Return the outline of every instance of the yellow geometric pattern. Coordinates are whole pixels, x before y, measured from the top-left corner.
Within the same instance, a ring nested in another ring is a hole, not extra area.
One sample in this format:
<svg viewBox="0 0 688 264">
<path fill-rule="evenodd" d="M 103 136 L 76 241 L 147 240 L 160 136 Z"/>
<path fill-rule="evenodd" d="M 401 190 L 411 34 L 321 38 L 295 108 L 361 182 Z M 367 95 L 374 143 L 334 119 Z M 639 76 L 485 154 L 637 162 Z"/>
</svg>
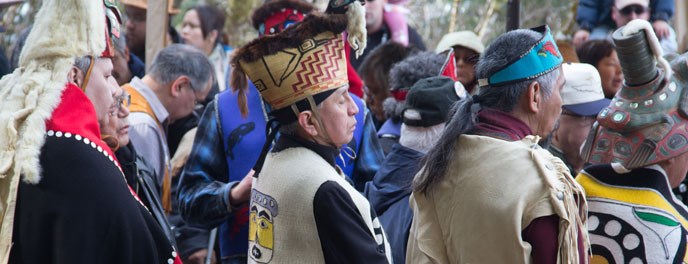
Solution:
<svg viewBox="0 0 688 264">
<path fill-rule="evenodd" d="M 338 88 L 348 83 L 346 60 L 342 35 L 331 32 L 324 32 L 303 42 L 299 47 L 285 49 L 252 62 L 240 61 L 240 66 L 254 84 L 265 100 L 276 110 L 289 106 L 309 96 L 328 90 Z"/>
</svg>

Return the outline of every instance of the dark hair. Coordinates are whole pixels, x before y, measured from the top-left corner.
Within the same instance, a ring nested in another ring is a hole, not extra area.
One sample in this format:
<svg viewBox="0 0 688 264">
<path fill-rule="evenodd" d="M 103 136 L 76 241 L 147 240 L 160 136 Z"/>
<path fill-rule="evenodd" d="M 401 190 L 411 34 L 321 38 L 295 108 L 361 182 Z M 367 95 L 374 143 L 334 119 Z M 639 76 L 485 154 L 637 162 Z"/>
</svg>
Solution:
<svg viewBox="0 0 688 264">
<path fill-rule="evenodd" d="M 468 96 L 455 104 L 449 114 L 450 118 L 447 122 L 445 129 L 436 143 L 423 159 L 424 168 L 414 179 L 413 188 L 415 192 L 426 193 L 434 187 L 447 173 L 447 169 L 454 157 L 460 155 L 454 149 L 461 135 L 471 132 L 474 128 L 478 112 L 480 107 L 500 110 L 504 112 L 512 112 L 531 83 L 536 81 L 541 84 L 543 96 L 546 100 L 552 93 L 556 81 L 559 77 L 560 72 L 558 68 L 534 79 L 496 87 L 482 86 L 479 93 L 479 102 L 475 102 L 472 96 Z M 489 46 L 484 51 L 475 67 L 477 79 L 487 78 L 502 69 L 510 62 L 519 57 L 523 52 L 531 47 L 542 38 L 542 34 L 531 30 L 520 29 L 508 32 L 500 36 Z"/>
<path fill-rule="evenodd" d="M 390 96 L 390 71 L 393 65 L 394 65 L 417 51 L 417 49 L 410 47 L 406 47 L 394 41 L 388 41 L 371 51 L 369 55 L 363 61 L 358 71 L 362 79 L 373 95 L 385 95 L 375 100 L 383 100 L 385 98 Z"/>
<path fill-rule="evenodd" d="M 189 11 L 193 10 L 197 12 L 197 15 L 199 19 L 201 29 L 204 39 L 215 29 L 218 33 L 216 43 L 222 43 L 224 40 L 224 35 L 223 30 L 226 18 L 225 13 L 217 8 L 213 6 L 205 5 L 201 5 L 189 9 Z"/>
<path fill-rule="evenodd" d="M 597 68 L 600 61 L 604 58 L 610 56 L 615 49 L 614 44 L 607 40 L 591 40 L 583 43 L 579 48 L 575 49 L 581 63 L 586 63 L 592 65 Z"/>
</svg>

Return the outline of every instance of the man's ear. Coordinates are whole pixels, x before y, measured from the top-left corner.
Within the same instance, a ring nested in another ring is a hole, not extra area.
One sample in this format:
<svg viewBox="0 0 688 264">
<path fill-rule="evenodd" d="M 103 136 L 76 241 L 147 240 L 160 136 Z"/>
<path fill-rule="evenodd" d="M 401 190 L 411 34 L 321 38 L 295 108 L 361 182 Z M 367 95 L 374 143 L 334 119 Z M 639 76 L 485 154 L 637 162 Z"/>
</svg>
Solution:
<svg viewBox="0 0 688 264">
<path fill-rule="evenodd" d="M 302 130 L 308 135 L 312 137 L 318 136 L 318 132 L 316 128 L 316 124 L 314 122 L 315 119 L 313 114 L 311 110 L 307 110 L 299 113 L 297 117 L 297 121 Z"/>
<path fill-rule="evenodd" d="M 79 87 L 82 88 L 84 88 L 80 86 L 84 83 L 83 82 L 84 74 L 78 68 L 73 66 L 68 73 L 67 79 L 68 77 L 68 82 L 74 84 Z"/>
<path fill-rule="evenodd" d="M 171 94 L 173 97 L 177 97 L 181 96 L 183 90 L 185 85 L 188 85 L 190 82 L 188 77 L 184 75 L 177 77 L 172 83 L 170 89 Z"/>
<path fill-rule="evenodd" d="M 522 96 L 524 101 L 522 105 L 524 106 L 524 110 L 530 113 L 537 113 L 541 110 L 540 108 L 540 104 L 543 99 L 541 95 L 541 87 L 538 81 L 532 81 L 529 85 L 526 91 Z"/>
</svg>

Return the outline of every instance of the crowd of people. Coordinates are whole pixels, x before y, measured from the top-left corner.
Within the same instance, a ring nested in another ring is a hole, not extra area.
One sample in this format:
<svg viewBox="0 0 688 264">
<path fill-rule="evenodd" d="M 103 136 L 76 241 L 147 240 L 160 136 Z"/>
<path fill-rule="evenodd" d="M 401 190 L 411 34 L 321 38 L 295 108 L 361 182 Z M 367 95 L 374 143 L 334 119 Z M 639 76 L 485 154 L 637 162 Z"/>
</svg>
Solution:
<svg viewBox="0 0 688 264">
<path fill-rule="evenodd" d="M 688 55 L 679 54 L 675 31 L 668 22 L 674 13 L 673 0 L 633 0 L 579 1 L 577 19 L 579 30 L 568 40 L 555 40 L 548 26 L 508 31 L 487 44 L 472 31 L 449 32 L 431 52 L 404 15 L 404 0 L 331 0 L 324 11 L 303 0 L 270 0 L 254 10 L 250 20 L 259 37 L 240 47 L 230 47 L 224 34 L 225 12 L 211 5 L 197 5 L 182 13 L 171 4 L 166 14 L 184 16 L 179 28 L 168 25 L 167 44 L 145 67 L 147 0 L 122 0 L 123 13 L 112 0 L 44 0 L 31 28 L 18 39 L 20 53 L 0 81 L 0 263 L 531 263 L 688 263 L 688 209 L 684 203 L 688 162 Z"/>
</svg>

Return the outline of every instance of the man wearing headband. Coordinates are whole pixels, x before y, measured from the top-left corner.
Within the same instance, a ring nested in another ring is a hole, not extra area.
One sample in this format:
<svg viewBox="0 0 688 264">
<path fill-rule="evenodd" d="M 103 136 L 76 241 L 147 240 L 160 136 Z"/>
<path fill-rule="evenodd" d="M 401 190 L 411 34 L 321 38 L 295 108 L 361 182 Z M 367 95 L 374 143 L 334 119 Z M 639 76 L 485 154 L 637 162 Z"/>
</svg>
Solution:
<svg viewBox="0 0 688 264">
<path fill-rule="evenodd" d="M 594 165 L 585 168 L 575 179 L 584 187 L 590 209 L 588 227 L 592 248 L 593 260 L 609 263 L 688 263 L 688 246 L 686 239 L 688 232 L 688 208 L 673 196 L 671 189 L 677 187 L 684 179 L 688 170 L 688 104 L 686 100 L 688 73 L 688 56 L 684 54 L 674 59 L 671 64 L 664 59 L 661 46 L 648 21 L 634 20 L 613 33 L 613 37 L 624 76 L 624 84 L 608 106 L 600 112 L 582 149 L 583 158 Z"/>
<path fill-rule="evenodd" d="M 548 136 L 554 128 L 561 111 L 560 91 L 565 83 L 561 68 L 563 60 L 547 27 L 543 26 L 529 30 L 514 30 L 501 35 L 485 50 L 476 66 L 476 74 L 480 87 L 479 95 L 459 101 L 457 110 L 448 122 L 439 140 L 426 155 L 424 166 L 415 177 L 410 202 L 413 212 L 413 217 L 406 259 L 408 263 L 586 263 L 585 202 L 581 187 L 574 181 L 563 162 L 538 145 L 539 138 Z"/>
<path fill-rule="evenodd" d="M 113 96 L 117 88 L 116 80 L 111 76 L 113 51 L 111 38 L 119 36 L 120 14 L 113 3 L 97 1 L 44 1 L 36 16 L 36 21 L 23 49 L 18 70 L 0 80 L 2 99 L 0 113 L 0 122 L 8 125 L 0 129 L 0 171 L 3 217 L 0 232 L 0 263 L 22 263 L 180 263 L 175 250 L 152 215 L 128 186 L 119 163 L 110 149 L 101 139 L 98 121 L 106 118 L 113 106 Z M 66 38 L 65 32 L 73 33 Z"/>
<path fill-rule="evenodd" d="M 351 141 L 356 126 L 355 115 L 360 111 L 347 92 L 346 58 L 342 33 L 347 27 L 347 16 L 340 14 L 325 15 L 313 14 L 301 22 L 275 35 L 257 39 L 237 50 L 232 60 L 233 68 L 231 87 L 239 92 L 238 105 L 243 115 L 253 111 L 245 106 L 249 78 L 270 107 L 269 135 L 257 164 L 249 210 L 249 241 L 248 254 L 250 263 L 391 263 L 391 252 L 385 235 L 370 204 L 348 181 L 335 161 L 341 147 Z M 357 0 L 347 10 L 363 8 Z M 270 147 L 278 131 L 279 136 L 270 151 Z M 336 6 L 336 2 L 330 2 L 330 7 Z"/>
<path fill-rule="evenodd" d="M 217 98 L 209 104 L 200 120 L 198 131 L 190 157 L 180 180 L 179 191 L 179 202 L 181 211 L 187 222 L 210 228 L 218 227 L 221 254 L 224 260 L 246 258 L 247 246 L 245 240 L 248 235 L 248 205 L 242 203 L 247 200 L 250 189 L 250 178 L 237 185 L 250 171 L 260 156 L 260 148 L 265 144 L 266 138 L 265 129 L 271 107 L 253 84 L 249 81 L 246 104 L 249 110 L 247 115 L 243 116 L 237 103 L 240 94 L 233 91 L 228 91 L 218 94 Z M 358 189 L 362 191 L 364 184 L 372 178 L 379 167 L 383 158 L 372 119 L 362 100 L 349 93 L 359 109 L 355 116 L 356 126 L 353 139 L 341 148 L 341 155 L 336 160 L 337 164 Z M 314 6 L 302 0 L 281 0 L 268 2 L 253 12 L 252 21 L 262 38 L 270 38 L 288 28 L 294 27 L 305 18 L 313 14 Z M 238 193 L 244 193 L 245 198 L 240 199 Z M 346 82 L 352 86 L 350 75 Z"/>
</svg>

